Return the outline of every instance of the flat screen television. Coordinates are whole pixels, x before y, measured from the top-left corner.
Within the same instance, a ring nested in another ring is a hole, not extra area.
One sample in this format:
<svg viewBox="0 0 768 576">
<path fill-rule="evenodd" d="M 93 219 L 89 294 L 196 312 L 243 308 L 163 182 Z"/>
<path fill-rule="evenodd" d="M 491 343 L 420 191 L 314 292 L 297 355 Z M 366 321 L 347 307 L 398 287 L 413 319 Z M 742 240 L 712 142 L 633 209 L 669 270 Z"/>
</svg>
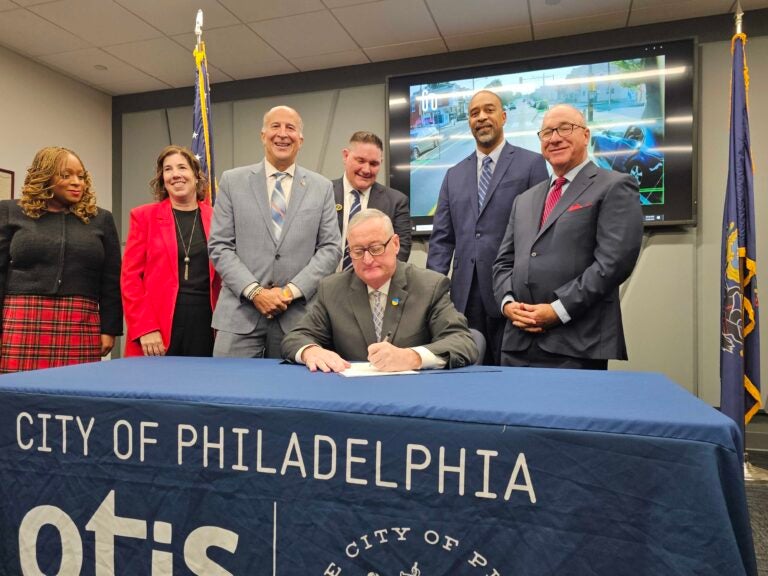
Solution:
<svg viewBox="0 0 768 576">
<path fill-rule="evenodd" d="M 499 94 L 506 112 L 505 136 L 511 144 L 540 152 L 540 144 L 536 134 L 546 111 L 556 103 L 569 103 L 583 112 L 591 132 L 589 156 L 599 166 L 628 173 L 637 179 L 646 226 L 695 225 L 695 199 L 693 180 L 695 42 L 691 39 L 459 69 L 438 71 L 388 78 L 388 140 L 390 168 L 390 185 L 409 195 L 414 234 L 429 235 L 441 185 L 447 170 L 476 149 L 468 124 L 468 105 L 473 94 L 480 89 L 489 89 Z"/>
</svg>

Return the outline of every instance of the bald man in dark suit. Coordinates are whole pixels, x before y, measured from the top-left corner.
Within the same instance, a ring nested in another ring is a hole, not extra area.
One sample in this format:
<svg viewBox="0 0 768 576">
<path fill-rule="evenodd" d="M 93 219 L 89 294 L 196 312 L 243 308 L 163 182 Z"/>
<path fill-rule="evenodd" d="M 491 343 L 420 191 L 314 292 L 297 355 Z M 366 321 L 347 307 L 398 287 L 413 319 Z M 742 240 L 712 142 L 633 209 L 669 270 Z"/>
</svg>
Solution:
<svg viewBox="0 0 768 576">
<path fill-rule="evenodd" d="M 559 105 L 550 109 L 544 117 L 539 135 L 543 154 L 553 169 L 553 178 L 535 186 L 518 197 L 514 204 L 506 232 L 493 268 L 495 295 L 507 321 L 502 347 L 502 365 L 569 368 L 606 369 L 608 359 L 627 359 L 619 298 L 619 286 L 631 275 L 640 251 L 643 231 L 642 214 L 636 180 L 628 175 L 598 168 L 588 160 L 589 130 L 582 114 L 570 105 Z"/>
<path fill-rule="evenodd" d="M 503 135 L 506 116 L 501 100 L 492 91 L 480 90 L 472 97 L 469 107 L 469 124 L 476 143 L 477 150 L 448 170 L 443 181 L 434 218 L 433 232 L 429 241 L 427 268 L 447 275 L 452 264 L 452 299 L 457 309 L 466 316 L 470 326 L 483 334 L 487 342 L 484 364 L 498 365 L 500 361 L 501 342 L 505 324 L 493 294 L 492 266 L 505 231 L 514 199 L 525 190 L 547 178 L 546 165 L 541 155 L 508 143 Z"/>
</svg>

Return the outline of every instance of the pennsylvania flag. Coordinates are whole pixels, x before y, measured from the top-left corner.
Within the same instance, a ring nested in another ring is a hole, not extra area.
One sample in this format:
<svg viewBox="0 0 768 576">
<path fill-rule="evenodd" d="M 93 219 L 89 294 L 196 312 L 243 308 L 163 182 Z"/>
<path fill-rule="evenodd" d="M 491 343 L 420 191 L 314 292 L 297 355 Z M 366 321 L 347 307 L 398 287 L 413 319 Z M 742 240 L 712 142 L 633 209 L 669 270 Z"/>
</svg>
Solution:
<svg viewBox="0 0 768 576">
<path fill-rule="evenodd" d="M 731 118 L 730 135 L 729 170 L 724 207 L 722 239 L 721 318 L 721 350 L 720 354 L 721 398 L 721 411 L 735 420 L 742 430 L 761 407 L 760 384 L 758 295 L 757 291 L 753 173 L 748 116 L 748 71 L 744 49 L 746 34 L 736 34 L 732 40 Z"/>
<path fill-rule="evenodd" d="M 206 200 L 212 205 L 215 201 L 217 189 L 214 166 L 214 155 L 210 107 L 210 91 L 207 67 L 207 59 L 205 51 L 205 44 L 201 41 L 193 52 L 196 64 L 196 76 L 195 97 L 193 117 L 193 133 L 191 149 L 201 164 L 203 173 L 205 174 L 209 184 L 206 193 Z"/>
</svg>

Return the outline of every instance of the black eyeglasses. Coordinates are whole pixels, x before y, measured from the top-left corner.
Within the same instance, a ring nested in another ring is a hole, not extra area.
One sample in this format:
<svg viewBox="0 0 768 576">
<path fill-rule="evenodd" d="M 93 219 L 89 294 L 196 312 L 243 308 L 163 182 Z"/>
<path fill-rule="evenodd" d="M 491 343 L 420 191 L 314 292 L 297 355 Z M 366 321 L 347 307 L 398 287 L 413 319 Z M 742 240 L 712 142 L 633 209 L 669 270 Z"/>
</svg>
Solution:
<svg viewBox="0 0 768 576">
<path fill-rule="evenodd" d="M 367 247 L 360 247 L 350 248 L 350 257 L 355 260 L 362 259 L 367 251 L 372 257 L 381 256 L 385 251 L 387 246 L 394 236 L 394 233 L 386 242 L 382 243 L 372 244 Z"/>
<path fill-rule="evenodd" d="M 585 129 L 587 127 L 573 123 L 564 123 L 555 128 L 546 128 L 538 132 L 537 135 L 542 142 L 549 141 L 556 131 L 561 137 L 565 137 L 571 135 L 574 129 L 577 128 Z"/>
</svg>

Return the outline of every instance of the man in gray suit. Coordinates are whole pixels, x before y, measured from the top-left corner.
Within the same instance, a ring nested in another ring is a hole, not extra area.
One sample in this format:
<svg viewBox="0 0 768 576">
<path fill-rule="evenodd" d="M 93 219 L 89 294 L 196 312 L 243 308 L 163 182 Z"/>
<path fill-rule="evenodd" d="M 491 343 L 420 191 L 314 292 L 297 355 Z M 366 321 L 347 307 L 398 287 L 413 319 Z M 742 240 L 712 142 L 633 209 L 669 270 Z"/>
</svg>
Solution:
<svg viewBox="0 0 768 576">
<path fill-rule="evenodd" d="M 570 105 L 558 105 L 549 110 L 543 119 L 539 136 L 543 154 L 553 169 L 554 177 L 526 191 L 515 200 L 504 238 L 493 269 L 495 295 L 507 320 L 502 347 L 502 365 L 519 366 L 606 369 L 608 359 L 627 359 L 619 299 L 619 286 L 632 272 L 640 251 L 643 229 L 641 208 L 635 179 L 625 174 L 597 168 L 587 157 L 590 133 L 582 114 Z"/>
<path fill-rule="evenodd" d="M 354 216 L 348 225 L 348 237 L 354 268 L 334 275 L 321 281 L 316 298 L 299 324 L 283 339 L 282 354 L 284 358 L 304 364 L 312 371 L 339 372 L 349 367 L 351 361 L 368 361 L 381 371 L 436 368 L 457 368 L 473 363 L 477 357 L 477 350 L 464 317 L 454 307 L 449 296 L 450 281 L 444 275 L 419 268 L 397 260 L 400 243 L 389 218 L 379 210 L 367 209 Z"/>
<path fill-rule="evenodd" d="M 433 232 L 429 241 L 427 268 L 447 275 L 452 263 L 452 299 L 459 311 L 466 315 L 470 327 L 477 329 L 484 335 L 487 343 L 484 364 L 498 365 L 505 322 L 494 299 L 492 277 L 492 265 L 505 231 L 514 199 L 530 187 L 546 179 L 548 175 L 545 162 L 541 155 L 509 144 L 503 135 L 507 116 L 500 98 L 492 91 L 480 90 L 472 98 L 469 105 L 469 124 L 477 150 L 448 170 L 443 181 L 434 218 Z"/>
<path fill-rule="evenodd" d="M 224 284 L 213 317 L 212 327 L 218 330 L 213 356 L 256 357 L 279 357 L 281 339 L 304 314 L 305 305 L 315 294 L 319 280 L 334 271 L 341 257 L 339 230 L 336 221 L 332 187 L 329 180 L 294 163 L 303 141 L 301 116 L 288 106 L 277 106 L 264 115 L 261 137 L 266 158 L 260 163 L 227 171 L 222 175 L 214 211 L 209 242 L 209 255 Z"/>
<path fill-rule="evenodd" d="M 400 251 L 396 257 L 403 262 L 407 261 L 411 250 L 411 223 L 408 198 L 401 192 L 377 183 L 376 178 L 382 164 L 383 143 L 377 135 L 371 132 L 357 131 L 351 136 L 348 147 L 343 150 L 344 176 L 333 181 L 334 190 L 339 227 L 342 237 L 343 256 L 338 271 L 351 268 L 351 260 L 348 255 L 346 239 L 346 230 L 349 219 L 361 210 L 368 208 L 375 208 L 390 216 L 394 229 L 400 240 Z"/>
</svg>

